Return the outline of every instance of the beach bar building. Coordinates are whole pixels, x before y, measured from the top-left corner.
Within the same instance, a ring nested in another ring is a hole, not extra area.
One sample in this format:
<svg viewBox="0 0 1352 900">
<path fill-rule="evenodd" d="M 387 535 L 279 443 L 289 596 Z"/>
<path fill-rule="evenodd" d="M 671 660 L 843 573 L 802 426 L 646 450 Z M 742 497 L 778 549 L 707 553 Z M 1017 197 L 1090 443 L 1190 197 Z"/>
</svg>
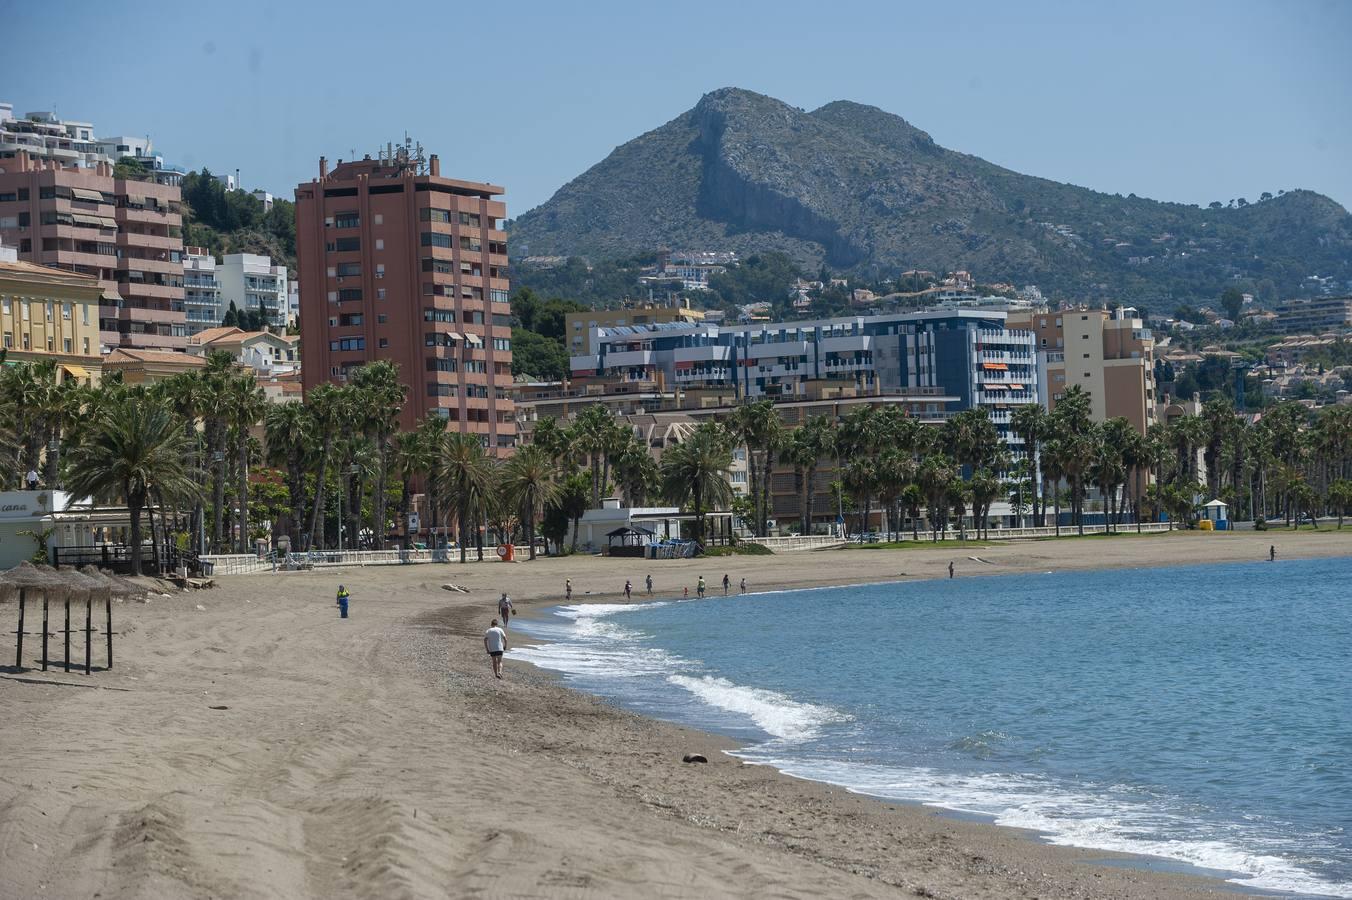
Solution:
<svg viewBox="0 0 1352 900">
<path fill-rule="evenodd" d="M 92 502 L 61 491 L 0 491 L 0 569 L 7 569 L 35 556 L 40 547 L 45 550 L 49 559 L 58 557 L 62 550 L 80 549 L 81 563 L 95 559 L 99 550 L 125 537 L 131 526 L 128 511 L 121 507 L 97 507 Z"/>
</svg>

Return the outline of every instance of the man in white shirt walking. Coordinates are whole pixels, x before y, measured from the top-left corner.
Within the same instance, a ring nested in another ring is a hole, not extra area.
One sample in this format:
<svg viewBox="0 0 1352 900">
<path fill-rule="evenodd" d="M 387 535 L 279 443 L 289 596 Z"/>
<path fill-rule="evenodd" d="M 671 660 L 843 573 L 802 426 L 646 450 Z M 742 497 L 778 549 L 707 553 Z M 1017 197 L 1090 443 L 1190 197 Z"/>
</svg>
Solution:
<svg viewBox="0 0 1352 900">
<path fill-rule="evenodd" d="M 502 658 L 508 647 L 506 633 L 499 625 L 497 618 L 492 620 L 490 628 L 485 632 L 484 639 L 485 648 L 490 657 L 494 674 L 497 679 L 502 679 Z"/>
</svg>

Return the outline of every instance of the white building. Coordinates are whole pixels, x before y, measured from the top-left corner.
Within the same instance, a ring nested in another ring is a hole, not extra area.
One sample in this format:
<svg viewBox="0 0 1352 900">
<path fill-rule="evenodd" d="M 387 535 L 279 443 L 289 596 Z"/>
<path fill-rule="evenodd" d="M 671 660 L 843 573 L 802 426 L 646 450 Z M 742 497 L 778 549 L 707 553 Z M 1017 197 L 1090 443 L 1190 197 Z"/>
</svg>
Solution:
<svg viewBox="0 0 1352 900">
<path fill-rule="evenodd" d="M 206 329 L 220 326 L 224 313 L 220 298 L 220 289 L 214 255 L 199 247 L 186 247 L 183 259 L 184 275 L 184 297 L 187 332 L 190 337 Z"/>
<path fill-rule="evenodd" d="M 0 102 L 0 161 L 24 150 L 33 158 L 54 160 L 64 165 L 90 169 L 102 162 L 115 164 L 124 157 L 134 158 L 142 164 L 160 184 L 179 185 L 185 172 L 179 167 L 167 165 L 161 155 L 155 153 L 151 139 L 147 136 L 137 137 L 121 135 L 98 137 L 94 126 L 91 122 L 61 119 L 52 111 L 27 112 L 21 117 L 14 116 L 12 103 Z"/>
<path fill-rule="evenodd" d="M 227 309 L 232 301 L 240 311 L 265 311 L 266 324 L 285 329 L 289 315 L 288 273 L 285 266 L 274 265 L 270 257 L 256 254 L 226 254 L 217 271 L 217 278 L 220 285 L 220 301 L 222 309 Z"/>
</svg>

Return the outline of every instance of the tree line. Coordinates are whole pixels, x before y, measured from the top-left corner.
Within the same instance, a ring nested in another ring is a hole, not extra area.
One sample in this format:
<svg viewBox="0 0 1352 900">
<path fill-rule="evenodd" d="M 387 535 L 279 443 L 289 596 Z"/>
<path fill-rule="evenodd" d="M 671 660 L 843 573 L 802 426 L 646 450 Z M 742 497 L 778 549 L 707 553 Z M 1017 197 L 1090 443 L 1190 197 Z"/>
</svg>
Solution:
<svg viewBox="0 0 1352 900">
<path fill-rule="evenodd" d="M 462 562 L 472 546 L 481 557 L 485 539 L 525 539 L 533 559 L 538 537 L 575 551 L 582 514 L 613 493 L 634 507 L 662 500 L 692 514 L 695 540 L 707 538 L 707 513 L 735 508 L 753 535 L 768 535 L 773 517 L 772 479 L 788 477 L 799 500 L 798 531 L 810 534 L 825 471 L 838 514 L 851 513 L 864 532 L 878 510 L 889 534 L 898 535 L 906 517 L 917 539 L 922 516 L 934 541 L 954 524 L 964 538 L 969 517 L 981 533 L 994 502 L 1007 499 L 1017 514 L 1045 525 L 1049 507 L 1059 530 L 1063 505 L 1082 534 L 1090 488 L 1098 488 L 1109 527 L 1166 513 L 1181 525 L 1195 520 L 1198 501 L 1215 496 L 1231 505 L 1232 518 L 1297 523 L 1303 515 L 1342 514 L 1352 499 L 1352 406 L 1334 406 L 1315 412 L 1297 403 L 1277 404 L 1256 420 L 1238 414 L 1222 399 L 1141 435 L 1125 419 L 1092 422 L 1088 395 L 1072 387 L 1050 413 L 1035 404 L 1014 409 L 1009 424 L 1026 451 L 1012 456 L 986 409 L 968 409 L 930 427 L 897 407 L 861 405 L 837 420 L 820 415 L 788 429 L 770 400 L 757 401 L 688 428 L 655 459 L 645 438 L 597 404 L 565 423 L 546 418 L 536 423 L 529 443 L 502 460 L 490 454 L 480 436 L 448 429 L 446 419 L 432 415 L 407 432 L 398 427 L 406 391 L 393 364 L 380 360 L 357 369 L 347 384 L 318 386 L 300 403 L 268 404 L 252 375 L 218 352 L 199 369 L 147 385 L 127 385 L 114 375 L 93 388 L 60 378 L 52 361 L 0 366 L 0 481 L 6 489 L 21 487 L 32 470 L 45 486 L 128 506 L 137 568 L 147 521 L 153 555 L 165 547 L 248 553 L 253 539 L 285 534 L 292 550 L 386 547 L 392 534 L 406 548 L 417 538 L 404 527 L 416 491 L 425 494 L 428 533 L 456 541 Z M 738 448 L 744 449 L 749 478 L 746 498 L 735 501 L 731 473 Z"/>
</svg>

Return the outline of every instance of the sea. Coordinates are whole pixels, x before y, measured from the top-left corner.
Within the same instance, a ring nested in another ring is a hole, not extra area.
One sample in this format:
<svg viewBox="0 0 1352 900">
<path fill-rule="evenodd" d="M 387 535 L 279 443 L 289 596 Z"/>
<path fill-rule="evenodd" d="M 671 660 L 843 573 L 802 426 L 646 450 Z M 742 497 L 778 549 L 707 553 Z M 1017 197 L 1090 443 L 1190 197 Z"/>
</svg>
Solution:
<svg viewBox="0 0 1352 900">
<path fill-rule="evenodd" d="M 753 593 L 684 600 L 679 585 L 659 585 L 652 600 L 640 603 L 560 605 L 511 626 L 541 642 L 508 655 L 560 673 L 568 684 L 645 714 L 739 738 L 743 760 L 880 798 L 920 803 L 1035 831 L 1047 842 L 1160 857 L 1165 867 L 1199 870 L 1263 892 L 1352 898 L 1352 558 L 1085 572 L 1053 572 Z M 709 570 L 709 584 L 721 583 L 721 571 Z"/>
</svg>

